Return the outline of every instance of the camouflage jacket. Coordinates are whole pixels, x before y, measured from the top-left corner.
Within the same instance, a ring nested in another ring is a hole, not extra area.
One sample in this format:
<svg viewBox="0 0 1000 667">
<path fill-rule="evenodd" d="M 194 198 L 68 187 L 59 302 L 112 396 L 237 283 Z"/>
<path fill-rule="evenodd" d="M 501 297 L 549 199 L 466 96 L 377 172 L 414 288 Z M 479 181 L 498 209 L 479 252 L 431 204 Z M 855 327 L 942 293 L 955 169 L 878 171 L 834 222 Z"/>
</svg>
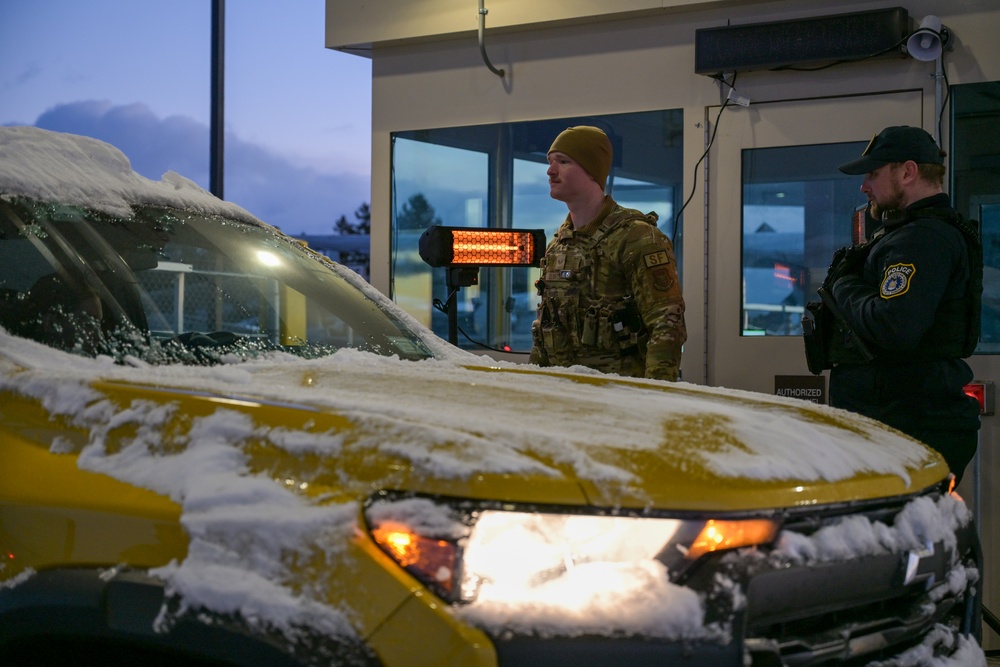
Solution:
<svg viewBox="0 0 1000 667">
<path fill-rule="evenodd" d="M 657 215 L 621 207 L 608 196 L 602 214 L 582 229 L 575 230 L 568 216 L 548 246 L 541 264 L 541 277 L 536 284 L 540 298 L 537 318 L 532 325 L 533 341 L 531 361 L 544 366 L 583 365 L 597 370 L 629 376 L 674 380 L 678 378 L 682 346 L 686 339 L 683 298 L 671 241 L 656 227 Z"/>
</svg>

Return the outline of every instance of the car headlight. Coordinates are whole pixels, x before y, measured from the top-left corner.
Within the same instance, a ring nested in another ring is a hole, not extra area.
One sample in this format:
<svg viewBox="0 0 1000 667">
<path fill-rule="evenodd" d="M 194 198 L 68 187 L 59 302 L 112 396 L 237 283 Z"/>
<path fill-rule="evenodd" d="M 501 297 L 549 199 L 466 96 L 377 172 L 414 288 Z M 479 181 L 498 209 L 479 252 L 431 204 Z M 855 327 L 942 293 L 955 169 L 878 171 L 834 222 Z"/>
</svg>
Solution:
<svg viewBox="0 0 1000 667">
<path fill-rule="evenodd" d="M 778 523 L 771 519 L 686 519 L 561 513 L 539 509 L 466 509 L 418 498 L 372 503 L 366 513 L 372 538 L 390 557 L 438 595 L 452 602 L 474 602 L 484 592 L 502 591 L 506 598 L 536 589 L 561 578 L 574 576 L 580 567 L 597 572 L 601 566 L 662 563 L 672 580 L 707 553 L 773 542 L 778 531 Z"/>
</svg>

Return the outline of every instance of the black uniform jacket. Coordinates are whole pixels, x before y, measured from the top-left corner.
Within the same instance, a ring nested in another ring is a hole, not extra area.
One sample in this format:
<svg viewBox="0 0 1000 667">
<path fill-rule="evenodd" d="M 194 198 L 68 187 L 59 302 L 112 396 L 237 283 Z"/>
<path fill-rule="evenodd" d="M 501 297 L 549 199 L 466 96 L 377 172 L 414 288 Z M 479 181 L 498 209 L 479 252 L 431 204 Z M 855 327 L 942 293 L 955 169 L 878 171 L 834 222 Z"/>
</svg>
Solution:
<svg viewBox="0 0 1000 667">
<path fill-rule="evenodd" d="M 978 403 L 964 394 L 963 387 L 974 378 L 968 363 L 959 358 L 941 358 L 925 338 L 946 302 L 962 299 L 969 287 L 970 269 L 965 239 L 954 226 L 937 217 L 919 217 L 920 209 L 951 207 L 947 194 L 941 194 L 913 203 L 906 211 L 916 214 L 916 218 L 890 229 L 874 244 L 861 273 L 843 276 L 832 285 L 832 295 L 856 333 L 863 338 L 877 357 L 867 364 L 839 364 L 831 370 L 831 404 L 872 417 L 907 433 L 916 430 L 977 430 L 979 426 Z M 959 341 L 965 332 L 964 322 L 949 322 Z"/>
</svg>

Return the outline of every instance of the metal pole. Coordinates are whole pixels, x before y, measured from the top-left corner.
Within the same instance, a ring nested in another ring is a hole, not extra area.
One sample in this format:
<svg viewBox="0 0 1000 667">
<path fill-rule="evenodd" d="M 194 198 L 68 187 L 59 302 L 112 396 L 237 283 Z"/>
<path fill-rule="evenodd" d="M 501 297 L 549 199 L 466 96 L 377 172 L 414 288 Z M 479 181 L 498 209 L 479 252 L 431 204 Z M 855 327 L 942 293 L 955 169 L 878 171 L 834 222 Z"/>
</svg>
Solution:
<svg viewBox="0 0 1000 667">
<path fill-rule="evenodd" d="M 505 71 L 497 68 L 492 64 L 486 52 L 484 40 L 485 24 L 485 17 L 489 10 L 484 7 L 484 0 L 479 0 L 479 9 L 478 38 L 481 54 L 484 62 L 490 71 L 503 79 Z"/>
<path fill-rule="evenodd" d="M 453 345 L 458 345 L 458 326 L 457 297 L 461 284 L 458 278 L 459 269 L 452 267 L 447 267 L 446 272 L 447 278 L 446 283 L 446 287 L 448 294 L 445 304 L 445 311 L 447 316 L 448 334 L 448 341 Z"/>
<path fill-rule="evenodd" d="M 934 75 L 935 81 L 935 111 L 934 126 L 935 140 L 939 147 L 943 148 L 941 128 L 941 119 L 943 108 L 943 88 L 944 82 L 943 59 L 943 55 L 939 55 L 936 59 L 935 71 Z"/>
<path fill-rule="evenodd" d="M 973 519 L 976 525 L 977 532 L 981 538 L 981 525 L 982 520 L 981 503 L 982 484 L 981 479 L 981 428 L 977 436 L 977 447 L 973 459 Z"/>
<path fill-rule="evenodd" d="M 223 179 L 224 173 L 224 108 L 225 0 L 213 0 L 212 7 L 211 81 L 210 146 L 210 174 L 209 191 L 220 199 L 224 199 Z"/>
<path fill-rule="evenodd" d="M 457 294 L 458 288 L 455 288 L 450 294 L 446 303 L 446 311 L 448 319 L 448 341 L 453 345 L 458 345 L 458 331 Z"/>
</svg>

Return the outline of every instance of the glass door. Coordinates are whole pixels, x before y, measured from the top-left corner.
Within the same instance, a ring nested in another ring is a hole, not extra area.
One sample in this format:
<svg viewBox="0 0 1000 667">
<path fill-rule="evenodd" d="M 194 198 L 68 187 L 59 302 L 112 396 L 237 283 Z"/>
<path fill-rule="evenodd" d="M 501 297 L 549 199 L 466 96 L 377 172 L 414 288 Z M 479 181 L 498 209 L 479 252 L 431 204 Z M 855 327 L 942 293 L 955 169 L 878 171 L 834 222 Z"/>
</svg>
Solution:
<svg viewBox="0 0 1000 667">
<path fill-rule="evenodd" d="M 860 155 L 873 135 L 888 125 L 922 125 L 922 91 L 906 91 L 848 98 L 762 103 L 745 107 L 726 106 L 719 121 L 716 143 L 711 152 L 708 236 L 707 317 L 705 372 L 706 384 L 774 393 L 776 376 L 809 376 L 805 361 L 800 321 L 805 303 L 817 299 L 816 290 L 824 279 L 834 250 L 851 242 L 851 219 L 855 208 L 867 201 L 860 191 L 861 177 L 841 175 L 837 166 Z M 718 106 L 708 112 L 713 121 L 719 114 Z M 691 299 L 691 286 L 685 285 L 686 299 Z"/>
</svg>

